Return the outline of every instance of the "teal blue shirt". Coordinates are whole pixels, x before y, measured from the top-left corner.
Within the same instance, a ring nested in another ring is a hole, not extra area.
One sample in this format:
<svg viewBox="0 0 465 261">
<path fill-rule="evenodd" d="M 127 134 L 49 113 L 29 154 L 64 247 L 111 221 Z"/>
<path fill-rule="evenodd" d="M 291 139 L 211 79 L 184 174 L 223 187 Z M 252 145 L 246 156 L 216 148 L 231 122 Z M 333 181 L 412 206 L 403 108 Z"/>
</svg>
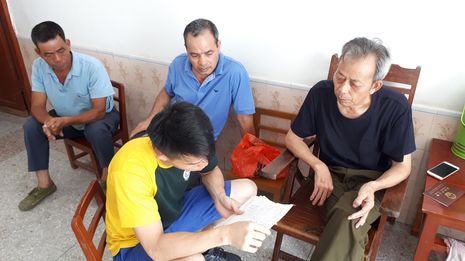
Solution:
<svg viewBox="0 0 465 261">
<path fill-rule="evenodd" d="M 49 102 L 59 116 L 75 116 L 91 109 L 92 105 L 91 100 L 98 98 L 107 97 L 106 102 L 106 112 L 110 112 L 113 108 L 113 97 L 114 91 L 109 77 L 102 63 L 95 58 L 72 51 L 72 67 L 66 78 L 64 84 L 61 84 L 53 70 L 42 58 L 37 58 L 32 65 L 32 91 L 37 92 L 45 93 Z M 83 129 L 84 125 L 72 125 L 77 129 Z"/>
</svg>

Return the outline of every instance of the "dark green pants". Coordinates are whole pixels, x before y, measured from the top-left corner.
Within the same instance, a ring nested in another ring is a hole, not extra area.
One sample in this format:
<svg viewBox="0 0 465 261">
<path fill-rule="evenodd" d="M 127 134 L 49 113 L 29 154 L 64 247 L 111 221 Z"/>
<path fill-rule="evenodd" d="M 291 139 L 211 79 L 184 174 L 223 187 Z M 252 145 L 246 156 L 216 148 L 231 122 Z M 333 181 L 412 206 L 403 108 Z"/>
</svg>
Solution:
<svg viewBox="0 0 465 261">
<path fill-rule="evenodd" d="M 370 212 L 365 224 L 358 228 L 354 228 L 359 220 L 347 220 L 348 216 L 360 210 L 352 207 L 353 202 L 357 196 L 359 190 L 362 185 L 369 181 L 377 179 L 382 173 L 377 171 L 349 169 L 340 167 L 330 167 L 334 188 L 332 193 L 325 203 L 324 207 L 325 211 L 324 216 L 324 221 L 325 225 L 319 241 L 311 258 L 312 261 L 338 261 L 345 260 L 356 261 L 363 260 L 365 246 L 368 239 L 368 232 L 372 224 L 380 215 L 379 208 L 383 193 L 375 193 L 375 205 Z"/>
</svg>

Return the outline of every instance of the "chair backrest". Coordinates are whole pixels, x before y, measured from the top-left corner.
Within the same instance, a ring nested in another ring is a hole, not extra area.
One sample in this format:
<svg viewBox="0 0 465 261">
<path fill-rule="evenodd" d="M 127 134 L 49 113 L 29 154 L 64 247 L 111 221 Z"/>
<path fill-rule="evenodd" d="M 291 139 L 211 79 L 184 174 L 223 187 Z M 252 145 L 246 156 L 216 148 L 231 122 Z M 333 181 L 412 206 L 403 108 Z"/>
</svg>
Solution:
<svg viewBox="0 0 465 261">
<path fill-rule="evenodd" d="M 392 64 L 388 73 L 383 81 L 385 86 L 400 92 L 406 96 L 410 105 L 412 105 L 421 69 L 420 65 L 413 69 L 404 68 L 396 64 Z M 328 80 L 332 80 L 335 72 L 336 72 L 339 61 L 338 55 L 334 54 L 331 58 L 328 74 Z"/>
<path fill-rule="evenodd" d="M 101 260 L 105 249 L 106 241 L 106 235 L 104 223 L 105 213 L 105 196 L 97 180 L 93 180 L 89 185 L 79 204 L 78 205 L 72 220 L 71 226 L 85 256 L 87 260 L 93 260 L 91 261 Z M 97 207 L 94 213 L 91 217 L 90 223 L 87 227 L 84 223 L 86 219 L 86 214 L 92 201 L 97 202 Z M 97 230 L 104 229 L 98 240 L 98 246 L 94 246 L 93 240 Z"/>
<path fill-rule="evenodd" d="M 122 144 L 118 144 L 118 147 L 120 147 L 129 140 L 128 129 L 128 125 L 126 115 L 125 89 L 124 85 L 118 82 L 112 80 L 111 82 L 113 87 L 117 90 L 117 95 L 114 95 L 115 107 L 118 109 L 120 118 L 120 123 L 118 131 L 117 130 L 116 135 L 119 135 L 122 140 Z"/>
<path fill-rule="evenodd" d="M 270 109 L 266 109 L 257 107 L 255 110 L 254 119 L 254 125 L 256 136 L 258 137 L 267 143 L 273 146 L 281 148 L 286 148 L 284 141 L 284 138 L 287 133 L 289 129 L 290 123 L 295 117 L 296 115 L 291 113 L 283 112 Z"/>
</svg>

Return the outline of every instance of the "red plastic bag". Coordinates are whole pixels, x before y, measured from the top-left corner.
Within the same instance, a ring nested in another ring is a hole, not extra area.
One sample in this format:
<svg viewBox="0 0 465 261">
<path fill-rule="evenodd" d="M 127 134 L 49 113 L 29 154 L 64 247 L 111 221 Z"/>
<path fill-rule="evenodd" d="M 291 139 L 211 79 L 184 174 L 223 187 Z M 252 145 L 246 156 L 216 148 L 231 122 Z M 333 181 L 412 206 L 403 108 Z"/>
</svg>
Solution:
<svg viewBox="0 0 465 261">
<path fill-rule="evenodd" d="M 258 138 L 251 134 L 247 133 L 243 137 L 232 153 L 230 160 L 232 167 L 234 175 L 243 178 L 252 178 L 257 177 L 262 168 L 268 164 L 274 159 L 280 155 L 280 151 L 274 147 L 267 144 Z M 287 176 L 288 171 L 286 169 L 279 173 L 278 178 L 283 178 Z"/>
</svg>

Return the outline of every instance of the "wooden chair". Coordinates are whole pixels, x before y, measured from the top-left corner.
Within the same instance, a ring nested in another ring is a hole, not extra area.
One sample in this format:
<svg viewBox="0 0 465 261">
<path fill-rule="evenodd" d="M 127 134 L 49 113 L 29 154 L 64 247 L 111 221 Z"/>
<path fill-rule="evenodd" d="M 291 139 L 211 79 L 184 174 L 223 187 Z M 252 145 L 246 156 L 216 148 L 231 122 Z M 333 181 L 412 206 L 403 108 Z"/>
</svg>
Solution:
<svg viewBox="0 0 465 261">
<path fill-rule="evenodd" d="M 85 256 L 87 260 L 94 261 L 98 261 L 102 260 L 106 244 L 106 233 L 104 229 L 99 239 L 97 247 L 93 242 L 98 227 L 105 229 L 105 224 L 99 226 L 101 219 L 104 223 L 105 215 L 105 196 L 97 180 L 93 180 L 89 185 L 76 210 L 72 220 L 71 226 Z M 88 227 L 84 224 L 85 216 L 90 204 L 94 199 L 97 204 L 97 209 L 92 217 Z"/>
<path fill-rule="evenodd" d="M 285 150 L 284 137 L 287 133 L 291 121 L 295 118 L 295 114 L 289 113 L 268 109 L 260 108 L 256 108 L 256 111 L 254 115 L 254 124 L 256 136 L 258 137 L 268 144 Z M 284 193 L 285 184 L 287 179 L 276 179 L 276 175 L 273 179 L 263 177 L 259 177 L 252 179 L 256 184 L 260 192 L 270 196 L 273 201 L 277 202 L 281 202 L 284 200 L 283 195 L 288 195 L 291 193 Z M 231 180 L 237 178 L 231 170 L 230 172 L 226 174 L 226 179 Z"/>
<path fill-rule="evenodd" d="M 64 139 L 64 142 L 71 167 L 74 169 L 80 167 L 95 173 L 99 181 L 102 175 L 102 168 L 99 164 L 91 145 L 84 136 L 80 138 L 72 139 Z M 128 127 L 126 115 L 126 106 L 124 85 L 115 81 L 111 81 L 112 85 L 117 91 L 117 95 L 114 96 L 115 105 L 119 112 L 120 120 L 119 126 L 113 137 L 114 146 L 119 148 L 128 141 Z M 78 160 L 87 155 L 90 157 L 90 162 Z M 74 148 L 76 148 L 81 152 L 77 154 Z"/>
<path fill-rule="evenodd" d="M 272 228 L 277 231 L 276 240 L 272 260 L 274 261 L 280 258 L 286 260 L 301 260 L 301 259 L 281 250 L 281 246 L 283 235 L 287 235 L 312 244 L 316 244 L 319 240 L 320 235 L 322 231 L 322 221 L 320 215 L 321 211 L 320 207 L 312 205 L 309 201 L 309 197 L 313 189 L 312 175 L 314 174 L 312 170 L 307 174 L 302 173 L 297 166 L 298 160 L 288 149 L 262 170 L 269 175 L 276 175 L 273 173 L 278 173 L 287 166 L 290 166 L 287 186 L 294 186 L 294 180 L 300 180 L 301 186 L 290 198 L 289 202 L 295 205 L 280 222 Z M 386 190 L 380 207 L 381 217 L 374 223 L 369 233 L 369 241 L 365 249 L 365 259 L 375 260 L 384 230 L 388 218 L 396 218 L 399 216 L 402 203 L 405 196 L 408 178 L 399 184 Z M 384 87 L 392 88 L 408 96 L 408 100 L 410 105 L 412 104 L 421 68 L 419 66 L 414 69 L 409 69 L 403 68 L 398 65 L 393 64 L 385 79 L 386 83 Z M 338 58 L 336 54 L 332 56 L 328 75 L 328 79 L 332 79 L 338 65 Z M 308 146 L 317 145 L 316 139 L 312 139 Z M 318 146 L 314 146 L 313 154 L 318 156 Z M 292 191 L 292 189 L 286 188 L 285 191 Z M 407 84 L 410 88 L 405 88 Z"/>
</svg>

